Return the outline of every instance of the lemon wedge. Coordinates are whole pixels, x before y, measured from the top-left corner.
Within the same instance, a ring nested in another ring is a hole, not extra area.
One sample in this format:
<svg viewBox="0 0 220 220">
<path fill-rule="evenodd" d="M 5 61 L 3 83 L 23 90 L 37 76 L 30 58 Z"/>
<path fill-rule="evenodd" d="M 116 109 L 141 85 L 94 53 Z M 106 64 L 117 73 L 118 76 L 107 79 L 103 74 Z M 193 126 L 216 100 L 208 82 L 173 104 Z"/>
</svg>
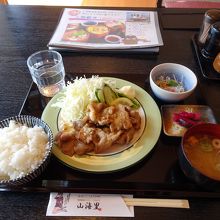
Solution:
<svg viewBox="0 0 220 220">
<path fill-rule="evenodd" d="M 116 105 L 120 104 L 125 105 L 132 107 L 134 104 L 131 100 L 125 97 L 119 97 L 121 98 L 117 98 L 111 102 L 111 105 Z"/>
<path fill-rule="evenodd" d="M 119 92 L 123 94 L 129 98 L 134 99 L 136 95 L 135 89 L 130 86 L 124 86 L 120 88 L 119 91 Z"/>
</svg>

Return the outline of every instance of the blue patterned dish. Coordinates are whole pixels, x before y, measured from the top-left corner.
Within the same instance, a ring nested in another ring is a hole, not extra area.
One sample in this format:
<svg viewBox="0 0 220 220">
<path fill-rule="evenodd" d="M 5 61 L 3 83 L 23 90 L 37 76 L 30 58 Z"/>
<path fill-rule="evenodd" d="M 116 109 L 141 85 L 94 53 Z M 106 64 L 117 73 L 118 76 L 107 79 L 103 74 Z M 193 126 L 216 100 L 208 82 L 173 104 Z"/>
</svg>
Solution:
<svg viewBox="0 0 220 220">
<path fill-rule="evenodd" d="M 13 120 L 22 124 L 26 124 L 29 127 L 33 127 L 36 125 L 42 127 L 45 132 L 48 136 L 48 140 L 49 142 L 48 147 L 46 151 L 44 159 L 42 161 L 35 169 L 21 177 L 11 180 L 0 180 L 0 184 L 7 185 L 14 185 L 12 186 L 22 185 L 27 183 L 31 181 L 37 177 L 44 171 L 48 164 L 50 159 L 52 147 L 53 145 L 53 135 L 51 130 L 49 126 L 42 120 L 33 116 L 25 115 L 18 115 L 20 116 L 16 116 L 5 119 L 1 121 L 0 122 L 0 128 L 8 127 L 11 120 Z"/>
</svg>

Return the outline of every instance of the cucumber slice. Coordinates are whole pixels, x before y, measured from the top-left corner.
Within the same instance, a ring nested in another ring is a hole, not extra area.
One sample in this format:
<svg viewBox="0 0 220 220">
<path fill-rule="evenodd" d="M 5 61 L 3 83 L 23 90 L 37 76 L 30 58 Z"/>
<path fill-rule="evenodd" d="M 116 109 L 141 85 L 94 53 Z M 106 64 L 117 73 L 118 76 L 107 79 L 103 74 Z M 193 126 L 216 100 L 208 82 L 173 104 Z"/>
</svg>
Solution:
<svg viewBox="0 0 220 220">
<path fill-rule="evenodd" d="M 95 94 L 98 101 L 98 102 L 105 103 L 105 98 L 103 92 L 103 90 L 101 89 L 96 89 Z"/>
<path fill-rule="evenodd" d="M 109 105 L 111 104 L 113 100 L 115 100 L 117 97 L 116 93 L 115 93 L 109 85 L 105 84 L 103 88 L 103 92 L 105 100 L 105 102 Z"/>
<path fill-rule="evenodd" d="M 139 102 L 134 99 L 131 100 L 132 99 L 129 99 L 133 102 L 133 108 L 139 108 L 140 106 L 140 104 L 138 103 Z"/>
</svg>

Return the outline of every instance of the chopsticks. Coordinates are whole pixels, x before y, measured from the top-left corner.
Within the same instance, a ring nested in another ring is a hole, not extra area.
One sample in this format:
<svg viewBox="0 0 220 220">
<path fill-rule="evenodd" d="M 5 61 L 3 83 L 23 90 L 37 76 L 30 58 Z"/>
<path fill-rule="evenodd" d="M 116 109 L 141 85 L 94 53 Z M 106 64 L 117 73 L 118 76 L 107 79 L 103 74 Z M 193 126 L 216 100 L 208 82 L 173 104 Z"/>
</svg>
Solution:
<svg viewBox="0 0 220 220">
<path fill-rule="evenodd" d="M 137 206 L 154 207 L 159 207 L 176 208 L 184 208 L 188 209 L 189 208 L 189 204 L 188 200 L 170 199 L 155 199 L 137 198 L 127 198 L 123 197 L 124 201 L 125 201 L 126 205 L 131 206 Z"/>
</svg>

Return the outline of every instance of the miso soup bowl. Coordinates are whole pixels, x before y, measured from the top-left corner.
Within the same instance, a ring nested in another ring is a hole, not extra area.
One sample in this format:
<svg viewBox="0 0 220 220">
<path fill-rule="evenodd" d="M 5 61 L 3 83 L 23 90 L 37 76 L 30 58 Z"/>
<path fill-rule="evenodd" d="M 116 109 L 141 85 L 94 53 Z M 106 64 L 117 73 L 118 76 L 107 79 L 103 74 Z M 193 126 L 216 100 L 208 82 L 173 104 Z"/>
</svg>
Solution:
<svg viewBox="0 0 220 220">
<path fill-rule="evenodd" d="M 204 188 L 211 190 L 213 190 L 220 187 L 220 181 L 215 178 L 214 178 L 200 170 L 200 168 L 193 166 L 193 164 L 191 160 L 187 155 L 185 149 L 186 144 L 186 140 L 191 136 L 198 135 L 198 134 L 203 135 L 210 135 L 215 137 L 216 138 L 220 139 L 220 124 L 204 123 L 203 124 L 199 124 L 192 127 L 187 130 L 183 136 L 181 142 L 181 144 L 178 150 L 178 154 L 179 162 L 181 169 L 187 178 Z M 204 164 L 206 163 L 206 160 L 202 159 L 201 159 Z M 220 153 L 220 148 L 219 151 Z M 220 175 L 220 170 L 219 173 Z"/>
<path fill-rule="evenodd" d="M 190 69 L 183 65 L 175 63 L 163 63 L 156 66 L 151 70 L 150 75 L 150 85 L 153 92 L 156 97 L 163 101 L 168 102 L 177 102 L 181 101 L 185 99 L 191 95 L 195 89 L 197 85 L 197 78 L 195 74 Z M 160 87 L 156 84 L 156 82 L 159 78 L 161 76 L 167 77 L 166 76 L 173 78 L 175 77 L 178 81 L 183 83 L 183 86 L 185 90 L 184 92 L 171 92 Z"/>
</svg>

